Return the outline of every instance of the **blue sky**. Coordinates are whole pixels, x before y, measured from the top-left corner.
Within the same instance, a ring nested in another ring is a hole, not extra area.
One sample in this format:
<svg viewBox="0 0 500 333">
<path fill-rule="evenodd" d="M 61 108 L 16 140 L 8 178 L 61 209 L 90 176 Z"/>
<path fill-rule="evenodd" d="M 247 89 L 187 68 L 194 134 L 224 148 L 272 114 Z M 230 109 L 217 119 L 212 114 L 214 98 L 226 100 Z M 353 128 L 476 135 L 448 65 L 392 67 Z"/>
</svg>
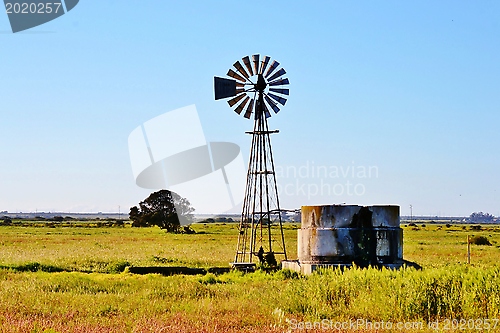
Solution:
<svg viewBox="0 0 500 333">
<path fill-rule="evenodd" d="M 354 204 L 395 204 L 401 206 L 401 215 L 410 214 L 409 204 L 416 215 L 468 215 L 476 210 L 500 215 L 499 137 L 500 103 L 500 41 L 500 4 L 495 1 L 468 2 L 462 1 L 308 1 L 171 1 L 149 0 L 139 2 L 82 0 L 72 11 L 53 21 L 25 32 L 12 34 L 7 15 L 0 15 L 0 110 L 2 125 L 0 133 L 0 210 L 16 211 L 117 212 L 125 212 L 152 192 L 135 186 L 128 153 L 127 139 L 132 130 L 146 121 L 171 110 L 195 103 L 207 141 L 227 141 L 239 144 L 246 162 L 251 138 L 243 132 L 252 128 L 251 122 L 235 114 L 224 101 L 215 101 L 213 95 L 213 75 L 223 76 L 237 59 L 257 53 L 270 56 L 282 64 L 290 81 L 290 97 L 286 107 L 269 121 L 270 127 L 279 129 L 280 133 L 272 137 L 276 165 L 285 171 L 277 181 L 289 190 L 280 197 L 283 208 L 296 208 L 302 205 L 343 203 Z M 356 174 L 311 176 L 314 166 L 331 170 L 356 170 Z M 358 171 L 370 168 L 378 171 L 362 178 Z M 348 183 L 357 187 L 357 193 L 348 194 Z M 305 177 L 294 176 L 291 171 L 301 169 Z M 325 193 L 327 187 L 336 189 L 336 193 Z"/>
</svg>

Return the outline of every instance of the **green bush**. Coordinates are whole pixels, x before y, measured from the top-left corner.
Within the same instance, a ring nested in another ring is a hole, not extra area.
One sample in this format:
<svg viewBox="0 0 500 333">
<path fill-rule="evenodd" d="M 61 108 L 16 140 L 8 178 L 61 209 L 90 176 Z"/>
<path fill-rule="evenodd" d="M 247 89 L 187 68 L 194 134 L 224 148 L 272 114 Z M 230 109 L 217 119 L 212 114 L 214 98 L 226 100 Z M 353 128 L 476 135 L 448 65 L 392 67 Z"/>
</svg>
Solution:
<svg viewBox="0 0 500 333">
<path fill-rule="evenodd" d="M 492 245 L 488 239 L 487 237 L 483 236 L 474 236 L 470 238 L 470 243 L 476 245 L 485 245 L 490 246 Z"/>
<path fill-rule="evenodd" d="M 45 272 L 61 272 L 66 271 L 66 270 L 60 267 L 55 266 L 51 265 L 41 264 L 37 262 L 30 262 L 28 263 L 19 265 L 1 266 L 0 267 L 1 268 L 5 269 L 9 269 L 20 272 L 36 272 L 40 271 Z"/>
<path fill-rule="evenodd" d="M 216 275 L 212 273 L 207 273 L 207 274 L 200 278 L 198 281 L 203 284 L 213 284 L 222 283 L 222 281 L 218 279 Z"/>
<path fill-rule="evenodd" d="M 290 270 L 291 269 L 281 269 L 283 270 L 279 270 L 276 274 L 276 277 L 280 279 L 286 280 L 291 279 L 296 279 L 300 278 L 300 274 L 298 272 Z"/>
<path fill-rule="evenodd" d="M 108 264 L 106 271 L 109 273 L 120 273 L 124 272 L 126 268 L 130 266 L 130 263 L 127 261 L 123 260 L 119 260 L 119 261 L 112 262 Z"/>
</svg>

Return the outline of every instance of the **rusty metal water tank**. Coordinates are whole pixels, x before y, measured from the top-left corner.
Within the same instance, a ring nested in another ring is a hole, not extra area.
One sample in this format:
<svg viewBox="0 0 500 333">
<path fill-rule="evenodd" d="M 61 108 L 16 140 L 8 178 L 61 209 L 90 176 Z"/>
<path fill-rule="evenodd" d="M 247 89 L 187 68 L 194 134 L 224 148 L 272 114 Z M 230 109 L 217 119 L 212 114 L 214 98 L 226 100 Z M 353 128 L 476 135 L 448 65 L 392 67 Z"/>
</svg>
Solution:
<svg viewBox="0 0 500 333">
<path fill-rule="evenodd" d="M 283 262 L 283 267 L 301 271 L 303 273 L 310 273 L 318 267 L 339 266 L 348 266 L 354 264 L 361 267 L 371 266 L 397 268 L 403 264 L 403 234 L 400 224 L 399 206 L 388 205 L 382 206 L 334 205 L 323 206 L 302 206 L 301 213 L 301 227 L 298 231 L 298 261 Z"/>
</svg>

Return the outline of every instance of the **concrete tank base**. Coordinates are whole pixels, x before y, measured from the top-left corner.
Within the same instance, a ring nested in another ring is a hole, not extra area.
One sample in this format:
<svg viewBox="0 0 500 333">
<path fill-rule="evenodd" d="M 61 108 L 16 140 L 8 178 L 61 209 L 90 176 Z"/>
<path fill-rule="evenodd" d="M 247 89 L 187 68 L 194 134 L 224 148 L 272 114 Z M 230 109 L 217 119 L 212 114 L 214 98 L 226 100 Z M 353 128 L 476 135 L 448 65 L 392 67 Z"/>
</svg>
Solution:
<svg viewBox="0 0 500 333">
<path fill-rule="evenodd" d="M 282 268 L 288 268 L 308 275 L 318 268 L 350 267 L 354 264 L 359 267 L 366 267 L 370 266 L 377 267 L 398 268 L 402 266 L 404 262 L 402 257 L 403 249 L 403 235 L 400 223 L 399 206 L 368 206 L 346 205 L 328 205 L 324 206 L 303 206 L 301 210 L 301 227 L 298 231 L 298 261 L 282 261 Z"/>
</svg>

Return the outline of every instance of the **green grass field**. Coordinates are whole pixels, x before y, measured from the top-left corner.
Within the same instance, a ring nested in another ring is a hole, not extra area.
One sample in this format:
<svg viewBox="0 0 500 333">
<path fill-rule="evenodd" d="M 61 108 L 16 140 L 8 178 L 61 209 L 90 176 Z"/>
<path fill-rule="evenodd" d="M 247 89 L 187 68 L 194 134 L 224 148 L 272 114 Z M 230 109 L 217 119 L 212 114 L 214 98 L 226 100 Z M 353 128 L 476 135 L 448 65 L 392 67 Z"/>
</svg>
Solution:
<svg viewBox="0 0 500 333">
<path fill-rule="evenodd" d="M 212 274 L 192 276 L 133 275 L 127 272 L 126 266 L 182 266 L 199 267 L 226 266 L 233 260 L 237 237 L 237 224 L 194 224 L 197 234 L 168 234 L 157 228 L 103 227 L 87 227 L 82 223 L 78 227 L 0 226 L 0 332 L 306 332 L 323 332 L 328 330 L 370 332 L 395 330 L 403 332 L 474 331 L 500 331 L 500 266 L 497 262 L 500 252 L 500 226 L 482 226 L 482 230 L 471 230 L 470 226 L 447 226 L 417 223 L 418 228 L 402 225 L 404 232 L 404 258 L 422 265 L 423 270 L 403 269 L 397 271 L 368 269 L 352 269 L 344 272 L 326 271 L 305 277 L 286 271 L 267 273 L 260 271 L 250 274 L 234 272 L 217 276 Z M 486 236 L 492 246 L 472 245 L 471 265 L 466 265 L 467 235 Z M 289 258 L 296 258 L 296 224 L 286 224 L 285 231 Z"/>
</svg>

